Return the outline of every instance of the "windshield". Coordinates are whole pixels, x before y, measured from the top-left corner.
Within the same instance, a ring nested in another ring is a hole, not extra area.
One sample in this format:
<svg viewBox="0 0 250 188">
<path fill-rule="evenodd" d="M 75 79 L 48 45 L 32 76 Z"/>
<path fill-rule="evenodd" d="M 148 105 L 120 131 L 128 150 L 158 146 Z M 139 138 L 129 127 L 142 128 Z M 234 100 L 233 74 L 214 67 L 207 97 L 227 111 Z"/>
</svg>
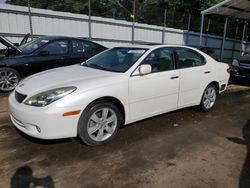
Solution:
<svg viewBox="0 0 250 188">
<path fill-rule="evenodd" d="M 24 45 L 19 46 L 19 48 L 24 54 L 28 54 L 32 53 L 36 50 L 40 48 L 42 46 L 49 42 L 49 40 L 43 39 L 34 39 L 36 40 L 32 40 L 27 43 L 23 44 Z"/>
<path fill-rule="evenodd" d="M 105 70 L 115 72 L 125 72 L 142 56 L 147 50 L 148 49 L 138 48 L 113 48 L 98 55 L 89 60 L 85 63 L 82 65 L 88 67 Z"/>
</svg>

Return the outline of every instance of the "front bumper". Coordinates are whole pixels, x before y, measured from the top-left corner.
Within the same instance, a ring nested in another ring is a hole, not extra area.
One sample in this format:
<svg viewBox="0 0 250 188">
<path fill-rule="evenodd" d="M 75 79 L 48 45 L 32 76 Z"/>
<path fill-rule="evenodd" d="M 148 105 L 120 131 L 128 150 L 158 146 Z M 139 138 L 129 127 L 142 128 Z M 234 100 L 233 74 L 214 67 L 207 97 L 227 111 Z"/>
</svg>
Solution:
<svg viewBox="0 0 250 188">
<path fill-rule="evenodd" d="M 77 137 L 77 128 L 80 114 L 77 115 L 64 117 L 63 114 L 70 111 L 79 110 L 82 112 L 83 107 L 78 106 L 74 107 L 56 107 L 53 103 L 45 107 L 34 107 L 26 105 L 22 103 L 18 103 L 15 98 L 14 92 L 13 91 L 9 98 L 9 106 L 11 119 L 16 128 L 22 132 L 28 135 L 36 138 L 45 139 L 57 139 L 62 138 Z"/>
<path fill-rule="evenodd" d="M 232 80 L 236 79 L 249 80 L 250 80 L 250 69 L 247 69 L 239 67 L 240 68 L 232 68 L 231 73 L 230 79 Z"/>
</svg>

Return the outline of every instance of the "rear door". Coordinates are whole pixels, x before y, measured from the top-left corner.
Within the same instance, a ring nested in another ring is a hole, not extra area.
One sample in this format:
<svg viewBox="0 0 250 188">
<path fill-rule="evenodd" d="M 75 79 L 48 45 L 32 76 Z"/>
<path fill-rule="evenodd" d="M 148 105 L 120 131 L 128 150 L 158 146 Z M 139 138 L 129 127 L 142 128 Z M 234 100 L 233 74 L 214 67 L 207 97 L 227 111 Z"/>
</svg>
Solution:
<svg viewBox="0 0 250 188">
<path fill-rule="evenodd" d="M 64 39 L 62 40 L 60 40 L 52 41 L 40 49 L 33 57 L 33 61 L 31 64 L 31 68 L 33 73 L 39 72 L 50 69 L 65 66 L 67 66 L 69 61 L 69 41 Z"/>
<path fill-rule="evenodd" d="M 211 69 L 202 55 L 194 50 L 187 48 L 176 48 L 175 50 L 175 54 L 177 69 L 181 70 L 180 71 L 180 86 L 179 97 L 178 106 L 179 108 L 199 104 L 203 93 L 208 84 L 210 83 L 211 79 Z"/>
<path fill-rule="evenodd" d="M 97 44 L 90 42 L 91 41 L 79 40 L 76 39 L 71 41 L 71 48 L 70 59 L 69 64 L 76 64 L 81 63 L 92 57 L 97 54 L 104 50 L 105 49 L 101 46 Z"/>
</svg>

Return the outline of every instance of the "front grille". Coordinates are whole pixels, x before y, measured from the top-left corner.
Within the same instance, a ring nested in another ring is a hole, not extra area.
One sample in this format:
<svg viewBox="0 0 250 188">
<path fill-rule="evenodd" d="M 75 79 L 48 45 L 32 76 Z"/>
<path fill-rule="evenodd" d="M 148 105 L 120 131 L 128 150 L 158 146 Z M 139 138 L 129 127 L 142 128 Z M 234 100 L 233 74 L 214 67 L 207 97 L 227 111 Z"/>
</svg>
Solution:
<svg viewBox="0 0 250 188">
<path fill-rule="evenodd" d="M 15 92 L 15 96 L 16 100 L 20 103 L 22 103 L 27 96 L 27 95 L 22 94 L 16 91 Z"/>
</svg>

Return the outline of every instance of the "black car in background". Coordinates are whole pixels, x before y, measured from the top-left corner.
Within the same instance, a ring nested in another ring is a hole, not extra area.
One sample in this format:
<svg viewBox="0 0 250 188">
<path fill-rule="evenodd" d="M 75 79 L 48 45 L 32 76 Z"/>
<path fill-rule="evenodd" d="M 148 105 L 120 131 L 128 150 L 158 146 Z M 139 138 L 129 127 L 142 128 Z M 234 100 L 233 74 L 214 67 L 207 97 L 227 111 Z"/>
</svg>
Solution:
<svg viewBox="0 0 250 188">
<path fill-rule="evenodd" d="M 231 81 L 246 81 L 250 82 L 250 54 L 245 54 L 245 55 L 237 59 L 234 59 L 231 66 L 231 78 L 230 76 Z"/>
<path fill-rule="evenodd" d="M 106 47 L 88 40 L 85 40 L 71 37 L 53 36 L 48 36 L 35 39 L 28 42 L 26 41 L 18 47 L 3 37 L 0 37 L 0 41 L 6 48 L 0 50 L 0 92 L 7 92 L 13 90 L 17 85 L 21 78 L 25 77 L 29 75 L 53 68 L 71 65 L 80 63 L 85 61 L 91 57 L 105 50 Z"/>
</svg>

